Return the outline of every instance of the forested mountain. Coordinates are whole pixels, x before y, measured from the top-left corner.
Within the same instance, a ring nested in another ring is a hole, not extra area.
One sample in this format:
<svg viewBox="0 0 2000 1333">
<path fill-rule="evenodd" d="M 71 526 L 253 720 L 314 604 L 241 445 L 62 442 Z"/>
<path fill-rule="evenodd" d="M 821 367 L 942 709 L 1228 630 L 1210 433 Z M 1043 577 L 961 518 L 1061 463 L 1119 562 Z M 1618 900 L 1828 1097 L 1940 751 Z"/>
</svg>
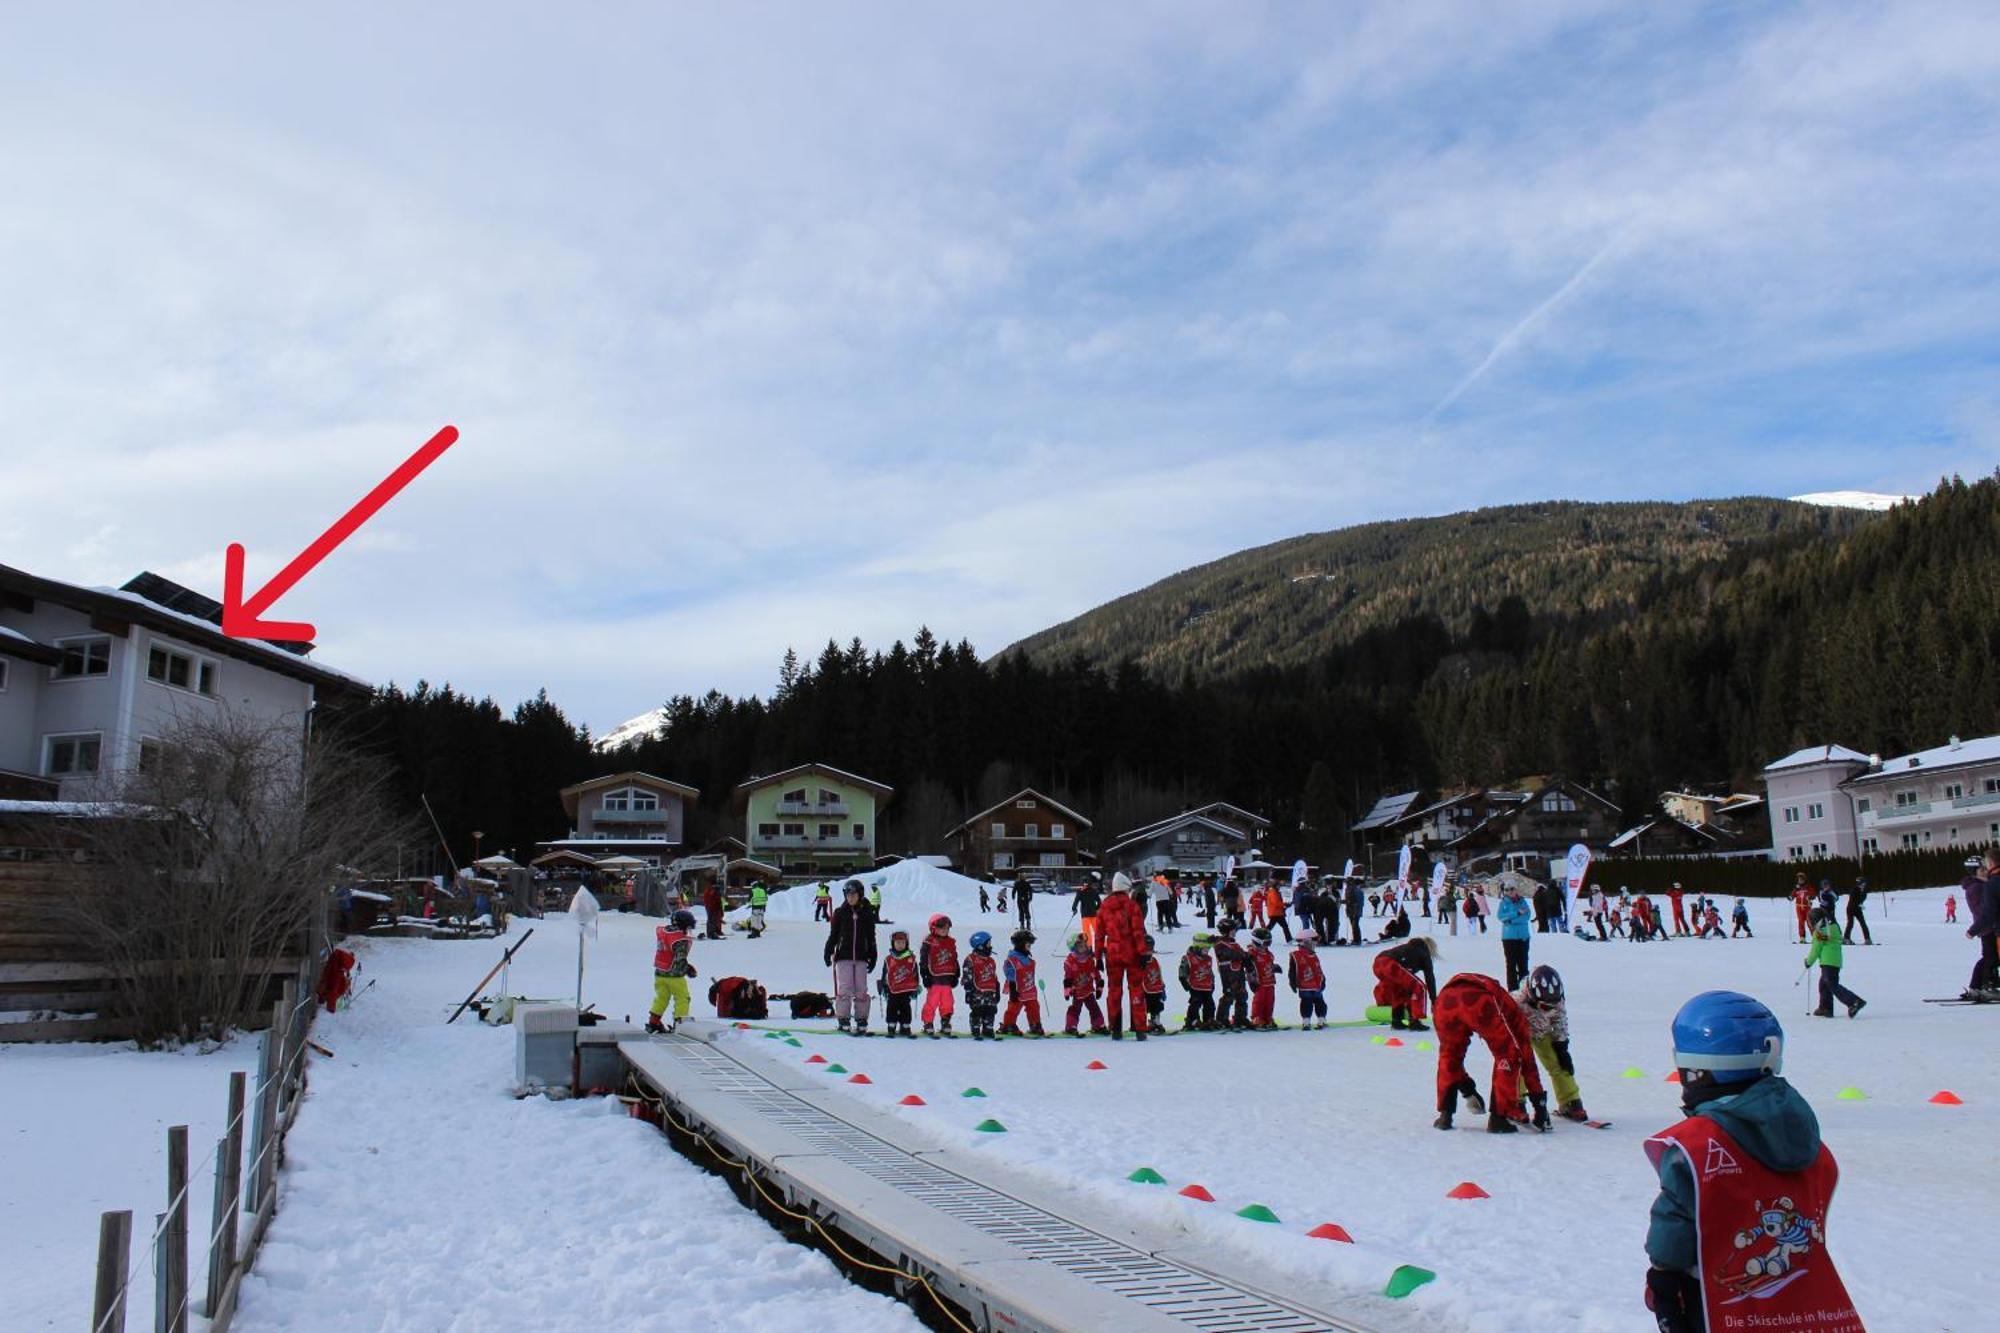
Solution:
<svg viewBox="0 0 2000 1333">
<path fill-rule="evenodd" d="M 771 698 L 675 697 L 657 733 L 603 755 L 544 697 L 507 713 L 448 691 L 384 692 L 353 724 L 397 764 L 409 791 L 425 790 L 455 846 L 472 827 L 487 831 L 485 846 L 519 849 L 564 827 L 554 790 L 586 772 L 637 766 L 702 788 L 690 842 L 729 828 L 729 790 L 747 776 L 811 758 L 894 785 L 880 844 L 888 851 L 937 851 L 948 827 L 1026 783 L 1093 817 L 1100 848 L 1119 832 L 1196 800 L 1229 799 L 1274 819 L 1273 848 L 1326 859 L 1346 851 L 1345 826 L 1382 791 L 1560 773 L 1601 787 L 1636 821 L 1668 786 L 1755 783 L 1762 763 L 1805 744 L 1833 741 L 1884 754 L 2000 729 L 2000 480 L 1948 481 L 1918 503 L 1872 517 L 1755 500 L 1704 506 L 1530 506 L 1502 512 L 1484 558 L 1467 563 L 1442 536 L 1394 537 L 1405 568 L 1432 571 L 1422 593 L 1394 593 L 1383 576 L 1355 567 L 1347 581 L 1378 600 L 1420 596 L 1416 609 L 1334 637 L 1307 659 L 1210 676 L 1014 649 L 984 663 L 969 643 L 940 642 L 926 630 L 885 650 L 830 643 L 809 662 L 787 654 Z M 1561 533 L 1562 559 L 1523 557 L 1510 582 L 1491 568 L 1530 531 Z M 1585 534 L 1604 531 L 1607 510 L 1628 521 L 1617 549 L 1593 553 Z M 1482 532 L 1478 515 L 1436 532 Z M 1621 592 L 1585 589 L 1593 576 Z"/>
<path fill-rule="evenodd" d="M 1659 580 L 1744 550 L 1771 550 L 1847 534 L 1875 518 L 1859 510 L 1753 498 L 1669 503 L 1586 503 L 1553 501 L 1378 523 L 1291 538 L 1189 569 L 1023 640 L 1009 649 L 1045 663 L 1081 656 L 1104 665 L 1129 657 L 1166 678 L 1212 679 L 1262 667 L 1308 664 L 1368 631 L 1430 615 L 1455 635 L 1515 637 L 1528 617 L 1581 617 L 1627 610 Z M 1497 613 L 1507 623 L 1481 621 Z"/>
</svg>

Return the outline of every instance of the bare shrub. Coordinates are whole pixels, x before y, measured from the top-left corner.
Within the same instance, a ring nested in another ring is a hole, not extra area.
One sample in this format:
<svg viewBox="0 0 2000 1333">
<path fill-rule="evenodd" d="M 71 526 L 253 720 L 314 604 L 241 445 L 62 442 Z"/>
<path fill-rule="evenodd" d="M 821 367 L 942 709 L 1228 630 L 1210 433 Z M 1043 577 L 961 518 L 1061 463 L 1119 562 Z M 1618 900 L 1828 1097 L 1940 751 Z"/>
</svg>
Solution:
<svg viewBox="0 0 2000 1333">
<path fill-rule="evenodd" d="M 406 832 L 388 813 L 383 767 L 330 736 L 302 740 L 298 720 L 272 720 L 222 708 L 175 723 L 145 770 L 124 775 L 116 791 L 116 817 L 87 820 L 88 873 L 68 910 L 71 926 L 113 972 L 119 1011 L 142 1044 L 221 1038 L 261 1005 L 267 960 L 308 951 L 323 928 L 328 896 L 336 880 L 393 860 L 395 846 Z"/>
</svg>

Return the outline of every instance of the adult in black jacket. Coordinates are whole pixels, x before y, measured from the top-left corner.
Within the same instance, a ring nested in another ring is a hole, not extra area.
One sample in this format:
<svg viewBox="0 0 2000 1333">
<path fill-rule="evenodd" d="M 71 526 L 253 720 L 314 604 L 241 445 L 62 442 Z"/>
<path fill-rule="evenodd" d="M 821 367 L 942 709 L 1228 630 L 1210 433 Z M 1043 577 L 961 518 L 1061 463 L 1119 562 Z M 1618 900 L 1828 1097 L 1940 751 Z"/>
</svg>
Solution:
<svg viewBox="0 0 2000 1333">
<path fill-rule="evenodd" d="M 1034 894 L 1034 887 L 1023 873 L 1017 872 L 1013 887 L 1019 927 L 1024 930 L 1030 929 L 1032 925 L 1031 901 Z"/>
<path fill-rule="evenodd" d="M 1978 943 L 1979 955 L 1963 998 L 1970 1000 L 1989 998 L 2000 985 L 2000 853 L 1990 851 L 1985 854 L 1982 867 L 1970 869 L 1963 886 L 1971 919 L 1966 935 Z"/>
<path fill-rule="evenodd" d="M 1857 877 L 1845 898 L 1845 928 L 1842 935 L 1845 943 L 1852 943 L 1854 931 L 1858 923 L 1861 930 L 1864 944 L 1872 944 L 1872 936 L 1863 910 L 1868 893 L 1866 878 Z"/>
<path fill-rule="evenodd" d="M 1345 906 L 1351 934 L 1351 945 L 1358 946 L 1363 943 L 1361 925 L 1362 911 L 1366 892 L 1361 880 L 1357 878 L 1348 880 L 1345 891 Z"/>
<path fill-rule="evenodd" d="M 1552 928 L 1552 922 L 1559 914 L 1559 899 L 1558 892 L 1552 884 L 1538 884 L 1533 894 L 1533 903 L 1538 933 L 1549 933 Z"/>
<path fill-rule="evenodd" d="M 865 899 L 862 882 L 850 878 L 843 887 L 843 903 L 831 913 L 829 933 L 822 951 L 825 963 L 832 968 L 836 1015 L 841 1031 L 866 1032 L 870 1004 L 869 975 L 877 961 L 877 918 L 875 910 Z"/>
</svg>

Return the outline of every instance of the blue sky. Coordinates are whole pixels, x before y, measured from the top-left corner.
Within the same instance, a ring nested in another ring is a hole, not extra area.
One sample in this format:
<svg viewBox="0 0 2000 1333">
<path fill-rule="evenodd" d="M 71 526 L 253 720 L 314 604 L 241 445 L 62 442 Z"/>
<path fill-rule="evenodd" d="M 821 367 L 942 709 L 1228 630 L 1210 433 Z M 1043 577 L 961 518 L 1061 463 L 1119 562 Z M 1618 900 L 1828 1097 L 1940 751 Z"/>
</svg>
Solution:
<svg viewBox="0 0 2000 1333">
<path fill-rule="evenodd" d="M 323 18 L 194 5 L 86 19 L 56 6 L 0 13 L 0 560 L 92 583 L 151 567 L 213 592 L 227 541 L 243 540 L 260 581 L 446 420 L 462 443 L 273 612 L 319 623 L 324 658 L 379 680 L 445 679 L 510 702 L 541 686 L 599 731 L 678 692 L 767 690 L 784 647 L 858 635 L 881 645 L 921 624 L 989 650 L 1186 566 L 1301 531 L 1520 500 L 1914 490 L 2000 462 L 2000 10 L 1990 4 L 1637 6 L 1578 2 L 1534 5 L 824 6 L 357 7 Z"/>
</svg>

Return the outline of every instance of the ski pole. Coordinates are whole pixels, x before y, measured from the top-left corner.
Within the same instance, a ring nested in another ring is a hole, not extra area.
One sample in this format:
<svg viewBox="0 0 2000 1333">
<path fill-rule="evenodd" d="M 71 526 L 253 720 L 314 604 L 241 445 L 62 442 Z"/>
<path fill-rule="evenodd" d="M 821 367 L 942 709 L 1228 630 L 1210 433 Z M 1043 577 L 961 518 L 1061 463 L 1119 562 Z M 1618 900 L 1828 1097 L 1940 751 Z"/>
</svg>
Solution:
<svg viewBox="0 0 2000 1333">
<path fill-rule="evenodd" d="M 514 955 L 534 934 L 535 928 L 530 928 L 516 944 L 505 951 L 502 958 L 481 980 L 478 984 L 447 1020 L 447 1024 L 453 1023 L 478 996 L 486 984 L 509 963 Z"/>
</svg>

